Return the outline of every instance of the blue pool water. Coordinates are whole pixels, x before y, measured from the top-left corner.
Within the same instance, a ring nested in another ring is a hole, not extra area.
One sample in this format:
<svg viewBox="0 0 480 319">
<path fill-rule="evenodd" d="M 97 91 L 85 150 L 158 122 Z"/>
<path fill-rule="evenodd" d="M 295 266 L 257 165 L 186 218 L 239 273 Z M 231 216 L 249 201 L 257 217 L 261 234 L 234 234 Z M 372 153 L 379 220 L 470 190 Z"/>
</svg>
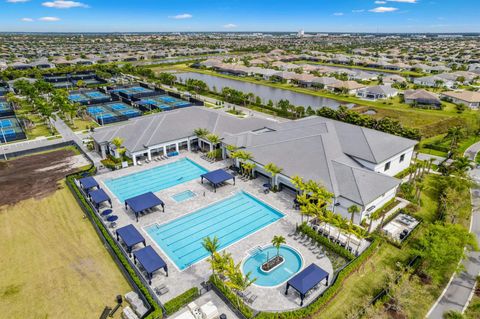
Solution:
<svg viewBox="0 0 480 319">
<path fill-rule="evenodd" d="M 106 185 L 115 196 L 122 202 L 129 198 L 149 192 L 155 192 L 175 186 L 200 177 L 199 176 L 209 171 L 199 165 L 188 159 L 182 159 L 175 162 L 118 178 L 105 181 Z"/>
<path fill-rule="evenodd" d="M 208 256 L 208 252 L 203 248 L 202 243 L 203 238 L 217 236 L 219 240 L 219 250 L 224 248 L 269 225 L 282 218 L 283 214 L 243 191 L 233 196 L 162 225 L 155 224 L 146 228 L 147 233 L 170 258 L 180 270 L 184 269 Z"/>
<path fill-rule="evenodd" d="M 191 198 L 196 197 L 196 194 L 190 190 L 189 190 L 173 195 L 172 197 L 175 201 L 179 203 L 187 200 Z"/>
<path fill-rule="evenodd" d="M 285 246 L 280 246 L 280 255 L 284 257 L 285 262 L 268 273 L 261 270 L 261 265 L 269 259 L 277 254 L 277 250 L 274 246 L 269 246 L 258 251 L 254 254 L 247 258 L 243 265 L 242 270 L 245 274 L 251 271 L 251 278 L 257 278 L 254 284 L 259 286 L 270 287 L 277 286 L 285 282 L 298 272 L 302 267 L 302 259 L 299 253 L 291 247 Z"/>
</svg>

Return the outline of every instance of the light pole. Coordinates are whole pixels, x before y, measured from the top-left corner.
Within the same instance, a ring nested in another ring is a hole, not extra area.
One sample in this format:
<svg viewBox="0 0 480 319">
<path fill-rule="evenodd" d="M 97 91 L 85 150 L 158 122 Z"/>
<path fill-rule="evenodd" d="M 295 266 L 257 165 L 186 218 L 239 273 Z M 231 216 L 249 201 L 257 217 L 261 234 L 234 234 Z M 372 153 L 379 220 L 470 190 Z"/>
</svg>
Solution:
<svg viewBox="0 0 480 319">
<path fill-rule="evenodd" d="M 7 141 L 6 140 L 5 134 L 2 126 L 0 126 L 0 129 L 2 134 L 3 140 L 5 142 L 1 143 L 6 145 Z M 5 147 L 3 147 L 3 153 L 5 161 L 7 161 L 7 159 Z"/>
</svg>

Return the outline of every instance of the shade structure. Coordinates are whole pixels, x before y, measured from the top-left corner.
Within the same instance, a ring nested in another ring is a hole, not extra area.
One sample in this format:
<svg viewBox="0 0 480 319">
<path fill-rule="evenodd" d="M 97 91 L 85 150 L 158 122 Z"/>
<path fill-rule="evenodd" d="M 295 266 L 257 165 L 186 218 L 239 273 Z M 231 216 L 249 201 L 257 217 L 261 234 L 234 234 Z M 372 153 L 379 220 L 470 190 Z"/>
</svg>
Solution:
<svg viewBox="0 0 480 319">
<path fill-rule="evenodd" d="M 87 191 L 95 187 L 99 188 L 99 185 L 95 179 L 93 177 L 89 176 L 80 179 L 79 182 L 82 188 Z"/>
<path fill-rule="evenodd" d="M 90 198 L 92 202 L 95 206 L 97 208 L 104 202 L 108 202 L 112 208 L 112 203 L 110 198 L 105 192 L 103 189 L 95 189 L 97 190 L 93 190 L 88 193 Z"/>
<path fill-rule="evenodd" d="M 133 197 L 125 200 L 125 206 L 126 210 L 129 207 L 135 214 L 138 223 L 138 215 L 143 212 L 147 210 L 155 207 L 161 205 L 164 212 L 165 207 L 164 202 L 157 197 L 156 195 L 150 192 L 144 194 Z"/>
<path fill-rule="evenodd" d="M 301 306 L 303 306 L 303 301 L 307 293 L 318 284 L 326 278 L 326 285 L 328 285 L 329 274 L 324 270 L 315 264 L 313 263 L 307 267 L 287 282 L 285 294 L 287 296 L 289 287 L 293 288 L 299 292 L 301 299 Z"/>
<path fill-rule="evenodd" d="M 142 236 L 134 226 L 134 225 L 130 224 L 130 225 L 125 226 L 116 230 L 117 242 L 121 238 L 125 245 L 126 245 L 128 253 L 131 253 L 132 248 L 136 245 L 142 242 L 145 246 L 146 245 L 144 237 Z"/>
<path fill-rule="evenodd" d="M 149 284 L 151 284 L 151 280 L 154 272 L 158 270 L 163 268 L 166 273 L 167 278 L 168 276 L 168 268 L 166 264 L 163 259 L 159 256 L 151 246 L 147 246 L 143 248 L 134 252 L 133 251 L 134 258 L 134 262 L 137 263 L 137 261 L 140 263 L 147 273 Z"/>
<path fill-rule="evenodd" d="M 235 186 L 235 177 L 231 174 L 222 169 L 217 169 L 219 170 L 212 171 L 201 175 L 201 183 L 202 181 L 202 184 L 204 179 L 208 180 L 213 186 L 214 187 L 214 191 L 216 192 L 216 188 L 222 183 L 231 179 L 233 180 Z"/>
</svg>

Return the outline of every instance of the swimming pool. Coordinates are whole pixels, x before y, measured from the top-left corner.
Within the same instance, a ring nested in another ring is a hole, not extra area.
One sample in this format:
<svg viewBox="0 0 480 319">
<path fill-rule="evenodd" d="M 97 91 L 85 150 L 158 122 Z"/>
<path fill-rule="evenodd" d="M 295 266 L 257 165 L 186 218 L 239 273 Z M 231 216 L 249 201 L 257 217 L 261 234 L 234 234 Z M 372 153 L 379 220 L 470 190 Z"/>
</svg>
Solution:
<svg viewBox="0 0 480 319">
<path fill-rule="evenodd" d="M 147 192 L 157 192 L 192 180 L 209 171 L 194 162 L 185 158 L 171 163 L 146 170 L 118 178 L 104 181 L 106 185 L 115 196 L 122 202 L 129 198 L 143 194 Z"/>
<path fill-rule="evenodd" d="M 171 197 L 178 203 L 185 201 L 194 197 L 196 197 L 196 194 L 190 190 L 185 191 L 174 195 Z"/>
<path fill-rule="evenodd" d="M 268 287 L 274 287 L 283 283 L 289 279 L 301 269 L 302 265 L 302 256 L 295 250 L 288 246 L 281 246 L 279 251 L 280 255 L 284 257 L 284 262 L 269 272 L 266 272 L 261 269 L 261 265 L 273 257 L 277 254 L 277 249 L 271 245 L 260 249 L 246 259 L 242 266 L 242 270 L 244 274 L 251 272 L 251 278 L 257 278 L 254 284 L 259 286 Z"/>
<path fill-rule="evenodd" d="M 235 195 L 162 225 L 156 224 L 146 227 L 145 230 L 177 267 L 182 270 L 208 256 L 208 252 L 202 246 L 203 238 L 217 236 L 220 244 L 218 251 L 275 222 L 283 217 L 282 213 L 244 192 L 240 192 Z"/>
</svg>

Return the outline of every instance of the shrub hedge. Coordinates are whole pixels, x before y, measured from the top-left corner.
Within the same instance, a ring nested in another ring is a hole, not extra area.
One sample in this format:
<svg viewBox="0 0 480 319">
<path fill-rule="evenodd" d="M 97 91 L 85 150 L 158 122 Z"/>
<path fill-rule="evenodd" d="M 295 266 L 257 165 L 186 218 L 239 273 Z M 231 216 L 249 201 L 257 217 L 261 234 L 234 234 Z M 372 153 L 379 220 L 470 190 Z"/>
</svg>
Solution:
<svg viewBox="0 0 480 319">
<path fill-rule="evenodd" d="M 176 312 L 180 309 L 194 300 L 199 297 L 199 291 L 197 287 L 193 287 L 176 297 L 172 299 L 164 304 L 164 308 L 166 313 L 166 315 L 170 315 Z"/>
<path fill-rule="evenodd" d="M 317 313 L 337 294 L 342 286 L 343 282 L 351 273 L 359 268 L 373 253 L 382 239 L 375 237 L 370 246 L 359 256 L 342 269 L 334 281 L 327 290 L 324 291 L 322 295 L 309 305 L 303 308 L 297 310 L 284 312 L 280 313 L 264 312 L 259 313 L 255 318 L 262 319 L 297 319 L 306 318 Z"/>
<path fill-rule="evenodd" d="M 133 281 L 145 297 L 148 303 L 149 303 L 153 310 L 145 319 L 154 319 L 163 318 L 162 310 L 150 294 L 148 290 L 144 285 L 126 258 L 122 253 L 115 240 L 113 239 L 108 231 L 101 222 L 86 200 L 74 181 L 75 178 L 80 178 L 80 173 L 67 176 L 66 180 L 69 187 L 80 202 L 83 209 L 91 218 L 99 229 L 109 245 Z M 94 167 L 85 172 L 89 173 L 93 173 Z"/>
<path fill-rule="evenodd" d="M 235 307 L 247 318 L 253 318 L 254 312 L 249 306 L 244 303 L 242 299 L 237 296 L 223 281 L 219 279 L 217 275 L 212 275 L 210 278 L 210 282 L 229 300 L 231 304 Z"/>
<path fill-rule="evenodd" d="M 332 242 L 327 238 L 319 234 L 305 223 L 302 223 L 298 228 L 299 231 L 305 234 L 311 238 L 312 238 L 324 246 L 331 251 L 345 258 L 350 261 L 354 259 L 355 257 L 354 255 L 344 248 Z"/>
</svg>

